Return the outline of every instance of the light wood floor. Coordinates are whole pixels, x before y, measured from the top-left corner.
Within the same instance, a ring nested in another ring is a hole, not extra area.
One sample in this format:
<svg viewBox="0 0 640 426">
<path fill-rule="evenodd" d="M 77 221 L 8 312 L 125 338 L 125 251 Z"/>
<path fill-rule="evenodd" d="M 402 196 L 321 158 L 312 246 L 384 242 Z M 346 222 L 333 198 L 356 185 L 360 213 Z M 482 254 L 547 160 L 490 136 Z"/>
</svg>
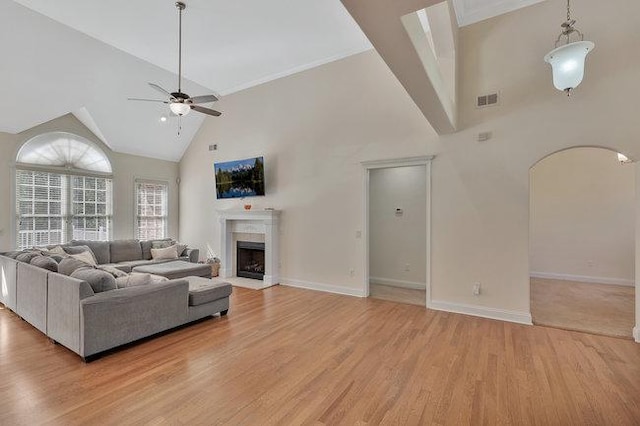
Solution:
<svg viewBox="0 0 640 426">
<path fill-rule="evenodd" d="M 635 291 L 633 287 L 547 279 L 531 278 L 531 310 L 534 324 L 617 337 L 632 338 L 632 331 L 635 324 Z"/>
<path fill-rule="evenodd" d="M 0 425 L 69 424 L 196 424 L 261 425 L 341 424 L 554 425 L 589 424 L 640 425 L 640 345 L 631 341 L 543 327 L 527 326 L 427 310 L 423 307 L 276 286 L 262 291 L 235 288 L 228 317 L 210 319 L 121 350 L 85 365 L 69 351 L 48 341 L 46 337 L 8 311 L 0 309 Z"/>
<path fill-rule="evenodd" d="M 426 290 L 410 289 L 374 283 L 370 283 L 370 297 L 394 302 L 411 304 L 426 307 Z"/>
</svg>

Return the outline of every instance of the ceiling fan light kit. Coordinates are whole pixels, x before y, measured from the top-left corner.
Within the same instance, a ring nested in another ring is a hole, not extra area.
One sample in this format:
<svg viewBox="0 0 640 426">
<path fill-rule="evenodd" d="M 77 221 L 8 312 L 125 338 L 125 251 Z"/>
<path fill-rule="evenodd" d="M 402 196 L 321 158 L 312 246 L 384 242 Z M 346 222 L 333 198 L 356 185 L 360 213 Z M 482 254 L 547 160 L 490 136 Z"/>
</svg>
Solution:
<svg viewBox="0 0 640 426">
<path fill-rule="evenodd" d="M 576 21 L 571 19 L 570 10 L 570 0 L 567 0 L 567 18 L 565 22 L 561 24 L 562 30 L 555 43 L 555 48 L 544 57 L 545 62 L 549 63 L 552 68 L 554 86 L 559 90 L 563 91 L 569 96 L 573 90 L 582 82 L 584 75 L 584 67 L 587 54 L 596 46 L 593 42 L 584 40 L 584 35 L 574 26 Z M 571 42 L 571 36 L 577 36 L 577 41 Z M 563 38 L 565 39 L 565 44 L 559 47 L 558 46 Z"/>
<path fill-rule="evenodd" d="M 176 2 L 175 5 L 178 10 L 179 29 L 178 42 L 179 46 L 178 53 L 178 90 L 171 93 L 155 83 L 148 83 L 150 87 L 157 91 L 169 99 L 166 100 L 129 98 L 129 100 L 163 103 L 168 104 L 171 112 L 178 117 L 182 117 L 188 114 L 192 110 L 212 116 L 220 116 L 221 112 L 205 107 L 198 105 L 218 101 L 218 98 L 213 94 L 192 97 L 182 92 L 181 82 L 182 84 L 182 13 L 186 8 L 186 4 L 182 2 Z"/>
</svg>

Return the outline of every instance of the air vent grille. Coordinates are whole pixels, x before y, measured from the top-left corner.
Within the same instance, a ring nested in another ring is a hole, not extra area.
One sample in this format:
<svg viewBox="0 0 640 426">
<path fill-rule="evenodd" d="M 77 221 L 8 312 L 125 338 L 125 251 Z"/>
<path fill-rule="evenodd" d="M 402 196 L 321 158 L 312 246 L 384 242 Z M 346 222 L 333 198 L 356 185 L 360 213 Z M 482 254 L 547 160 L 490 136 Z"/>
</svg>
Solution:
<svg viewBox="0 0 640 426">
<path fill-rule="evenodd" d="M 476 107 L 481 108 L 497 105 L 499 100 L 498 93 L 492 93 L 490 94 L 482 95 L 477 97 L 476 106 Z"/>
</svg>

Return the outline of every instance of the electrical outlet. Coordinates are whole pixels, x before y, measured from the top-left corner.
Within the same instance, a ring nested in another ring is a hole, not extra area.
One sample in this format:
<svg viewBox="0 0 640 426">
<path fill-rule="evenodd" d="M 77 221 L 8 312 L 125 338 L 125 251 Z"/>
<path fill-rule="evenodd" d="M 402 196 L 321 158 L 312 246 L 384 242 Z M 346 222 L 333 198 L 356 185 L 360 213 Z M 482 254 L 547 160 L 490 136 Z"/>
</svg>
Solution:
<svg viewBox="0 0 640 426">
<path fill-rule="evenodd" d="M 594 265 L 594 261 L 592 260 L 588 260 L 587 262 L 587 266 L 589 267 L 593 267 Z"/>
<path fill-rule="evenodd" d="M 355 235 L 356 239 L 360 239 L 362 236 L 362 231 L 358 231 L 360 230 L 356 231 Z"/>
<path fill-rule="evenodd" d="M 410 270 L 410 264 L 408 263 L 406 263 L 404 269 L 405 272 L 409 272 Z"/>
<path fill-rule="evenodd" d="M 353 268 L 349 270 L 349 273 L 351 277 L 354 277 L 355 275 L 355 271 Z"/>
<path fill-rule="evenodd" d="M 478 282 L 477 282 L 473 284 L 472 291 L 474 296 L 477 296 L 481 294 L 481 284 Z"/>
</svg>

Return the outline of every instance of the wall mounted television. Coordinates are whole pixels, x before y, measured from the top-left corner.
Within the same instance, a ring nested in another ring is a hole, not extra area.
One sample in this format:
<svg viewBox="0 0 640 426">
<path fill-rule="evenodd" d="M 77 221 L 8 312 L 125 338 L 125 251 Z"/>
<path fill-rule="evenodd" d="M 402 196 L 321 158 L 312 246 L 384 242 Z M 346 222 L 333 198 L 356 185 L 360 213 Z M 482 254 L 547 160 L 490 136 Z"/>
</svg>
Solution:
<svg viewBox="0 0 640 426">
<path fill-rule="evenodd" d="M 263 157 L 257 157 L 253 158 L 219 163 L 214 163 L 216 190 L 217 199 L 238 198 L 261 196 L 265 196 L 264 160 Z"/>
</svg>

